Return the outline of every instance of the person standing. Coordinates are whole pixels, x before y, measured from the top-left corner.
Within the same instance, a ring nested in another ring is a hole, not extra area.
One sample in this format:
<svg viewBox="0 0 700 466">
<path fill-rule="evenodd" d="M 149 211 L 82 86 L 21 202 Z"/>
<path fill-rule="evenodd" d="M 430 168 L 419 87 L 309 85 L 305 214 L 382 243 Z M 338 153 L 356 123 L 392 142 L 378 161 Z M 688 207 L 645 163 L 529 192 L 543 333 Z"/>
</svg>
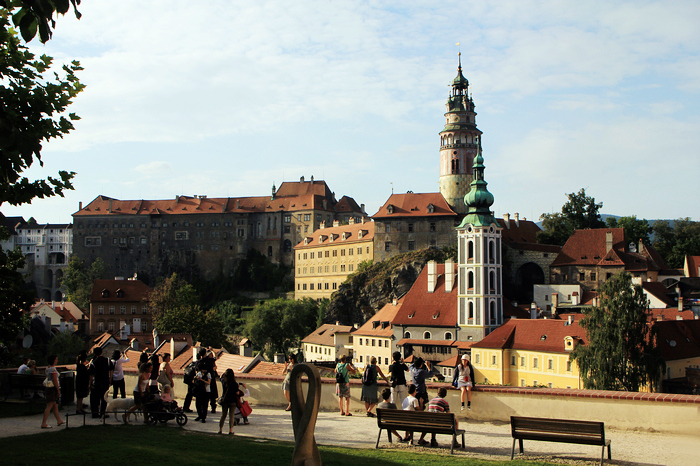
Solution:
<svg viewBox="0 0 700 466">
<path fill-rule="evenodd" d="M 160 359 L 158 355 L 154 352 L 150 357 L 149 361 L 151 362 L 152 366 L 150 375 L 149 380 L 149 392 L 154 395 L 159 395 L 158 383 L 158 379 L 160 368 Z"/>
<path fill-rule="evenodd" d="M 347 355 L 342 355 L 339 362 L 336 366 L 335 372 L 340 375 L 335 377 L 337 381 L 336 388 L 336 394 L 339 398 L 340 416 L 352 416 L 349 406 L 350 404 L 350 389 L 348 385 L 349 381 L 349 373 L 355 374 L 356 370 L 351 363 L 347 362 Z M 345 398 L 345 412 L 343 409 L 343 401 Z"/>
<path fill-rule="evenodd" d="M 210 375 L 205 367 L 202 367 L 197 373 L 194 379 L 195 388 L 194 389 L 195 402 L 198 415 L 195 421 L 200 421 L 204 424 L 206 422 L 207 412 L 207 407 L 209 402 L 210 394 L 211 375 Z"/>
<path fill-rule="evenodd" d="M 92 386 L 90 396 L 90 405 L 93 418 L 108 417 L 105 413 L 107 403 L 103 397 L 110 387 L 113 370 L 110 360 L 102 355 L 102 348 L 98 346 L 93 351 L 94 357 L 89 368 L 89 372 Z"/>
<path fill-rule="evenodd" d="M 223 426 L 227 416 L 229 416 L 229 435 L 233 435 L 233 428 L 235 420 L 235 411 L 238 404 L 239 398 L 242 395 L 239 391 L 239 384 L 236 382 L 233 370 L 229 368 L 225 372 L 221 379 L 222 385 L 222 400 L 221 404 L 222 410 L 222 414 L 219 423 L 219 429 L 218 433 L 221 434 Z"/>
<path fill-rule="evenodd" d="M 407 389 L 405 373 L 409 370 L 399 351 L 393 353 L 393 362 L 389 369 L 391 384 L 391 395 L 392 393 L 391 401 L 398 407 L 402 407 L 404 398 L 407 396 Z"/>
<path fill-rule="evenodd" d="M 170 364 L 171 356 L 168 352 L 163 355 L 163 361 L 160 366 L 159 382 L 161 391 L 165 385 L 169 385 L 174 392 L 174 372 Z"/>
<path fill-rule="evenodd" d="M 58 408 L 58 400 L 60 397 L 60 387 L 58 377 L 58 373 L 55 367 L 58 357 L 54 355 L 49 355 L 47 359 L 49 365 L 45 371 L 46 378 L 54 385 L 45 388 L 45 397 L 47 404 L 43 416 L 41 427 L 43 429 L 51 428 L 47 423 L 50 413 L 53 412 L 58 426 L 62 425 L 64 422 L 60 416 Z"/>
<path fill-rule="evenodd" d="M 419 356 L 410 367 L 410 371 L 416 387 L 416 397 L 419 401 L 421 410 L 424 410 L 426 405 L 428 402 L 427 388 L 425 382 L 426 378 L 430 376 L 431 372 L 429 362 L 422 359 Z"/>
<path fill-rule="evenodd" d="M 378 375 L 381 375 L 385 382 L 389 383 L 387 379 L 381 370 L 376 364 L 377 360 L 373 355 L 370 360 L 370 364 L 366 366 L 362 381 L 363 383 L 361 395 L 361 400 L 365 402 L 366 414 L 367 417 L 375 417 L 371 410 L 378 403 Z"/>
<path fill-rule="evenodd" d="M 87 365 L 87 353 L 85 350 L 81 350 L 76 358 L 76 374 L 75 381 L 76 403 L 76 414 L 87 414 L 84 409 L 83 400 L 89 395 L 89 383 L 90 377 Z"/>
<path fill-rule="evenodd" d="M 131 360 L 118 350 L 114 350 L 112 356 L 113 373 L 112 377 L 113 399 L 118 398 L 118 392 L 120 392 L 122 399 L 126 398 L 125 393 L 125 382 L 122 364 Z"/>
<path fill-rule="evenodd" d="M 474 375 L 473 367 L 470 362 L 470 357 L 464 353 L 459 363 L 454 370 L 454 375 L 453 386 L 456 386 L 461 392 L 461 410 L 465 410 L 465 397 L 467 400 L 467 410 L 471 410 L 471 400 Z"/>
<path fill-rule="evenodd" d="M 291 409 L 290 393 L 291 373 L 295 364 L 296 364 L 297 360 L 296 355 L 290 354 L 285 364 L 284 372 L 285 378 L 283 381 L 282 389 L 285 397 L 288 402 L 288 405 L 285 411 L 290 411 Z"/>
<path fill-rule="evenodd" d="M 151 363 L 147 361 L 140 363 L 138 370 L 139 373 L 135 387 L 133 391 L 134 405 L 122 416 L 124 423 L 127 423 L 129 418 L 130 414 L 141 408 L 144 414 L 144 423 L 148 423 L 146 404 L 150 395 L 148 392 L 148 387 L 151 370 Z"/>
</svg>

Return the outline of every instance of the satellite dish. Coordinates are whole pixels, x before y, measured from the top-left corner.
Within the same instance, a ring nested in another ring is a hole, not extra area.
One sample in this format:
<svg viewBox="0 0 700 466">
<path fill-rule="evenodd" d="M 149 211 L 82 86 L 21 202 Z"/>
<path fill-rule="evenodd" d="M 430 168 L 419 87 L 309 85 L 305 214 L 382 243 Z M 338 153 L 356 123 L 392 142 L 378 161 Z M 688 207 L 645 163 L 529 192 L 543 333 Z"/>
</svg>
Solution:
<svg viewBox="0 0 700 466">
<path fill-rule="evenodd" d="M 31 335 L 27 335 L 23 338 L 23 342 L 22 344 L 24 349 L 30 348 L 33 343 L 33 338 Z"/>
</svg>

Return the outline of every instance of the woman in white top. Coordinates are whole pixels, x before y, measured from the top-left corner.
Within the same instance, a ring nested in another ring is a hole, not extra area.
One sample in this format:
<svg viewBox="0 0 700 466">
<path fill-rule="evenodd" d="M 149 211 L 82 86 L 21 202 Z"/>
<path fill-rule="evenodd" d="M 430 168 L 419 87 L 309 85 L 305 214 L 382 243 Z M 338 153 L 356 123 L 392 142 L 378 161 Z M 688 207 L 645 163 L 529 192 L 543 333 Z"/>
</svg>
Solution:
<svg viewBox="0 0 700 466">
<path fill-rule="evenodd" d="M 60 416 L 58 408 L 58 400 L 60 397 L 60 387 L 58 377 L 58 373 L 55 366 L 59 357 L 51 355 L 47 358 L 49 365 L 45 370 L 46 378 L 52 384 L 44 390 L 47 403 L 44 413 L 41 428 L 46 429 L 52 427 L 47 424 L 49 414 L 53 411 L 58 426 L 64 424 Z"/>
<path fill-rule="evenodd" d="M 112 357 L 113 365 L 114 367 L 112 379 L 113 393 L 113 399 L 117 399 L 119 391 L 121 394 L 121 398 L 126 398 L 125 393 L 125 383 L 123 369 L 122 364 L 131 360 L 126 357 L 118 350 L 114 350 Z"/>
<path fill-rule="evenodd" d="M 174 378 L 173 376 L 174 372 L 170 365 L 171 356 L 168 352 L 163 355 L 163 361 L 160 365 L 160 371 L 158 379 L 159 384 L 161 391 L 165 385 L 170 385 L 172 391 L 171 396 L 175 397 L 174 396 Z"/>
</svg>

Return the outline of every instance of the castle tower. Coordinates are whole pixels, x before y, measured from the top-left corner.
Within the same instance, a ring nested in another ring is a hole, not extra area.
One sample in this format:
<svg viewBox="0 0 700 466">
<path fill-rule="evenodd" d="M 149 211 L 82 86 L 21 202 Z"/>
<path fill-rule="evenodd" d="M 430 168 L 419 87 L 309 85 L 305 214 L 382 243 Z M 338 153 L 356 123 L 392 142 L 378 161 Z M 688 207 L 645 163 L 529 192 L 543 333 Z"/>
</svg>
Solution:
<svg viewBox="0 0 700 466">
<path fill-rule="evenodd" d="M 458 296 L 458 324 L 460 328 L 460 340 L 468 340 L 479 341 L 503 323 L 501 229 L 489 208 L 494 204 L 494 197 L 487 189 L 487 184 L 484 179 L 483 157 L 479 151 L 474 159 L 470 191 L 464 196 L 464 203 L 467 209 L 467 214 L 458 228 L 458 275 L 459 279 Z"/>
<path fill-rule="evenodd" d="M 469 189 L 471 178 L 470 168 L 476 155 L 480 150 L 481 131 L 476 127 L 476 115 L 474 102 L 468 94 L 469 83 L 462 73 L 460 52 L 459 57 L 458 74 L 452 83 L 452 88 L 446 104 L 447 111 L 445 114 L 446 124 L 440 135 L 441 144 L 440 149 L 440 167 L 439 190 L 445 199 L 455 212 L 462 214 L 467 213 L 463 200 Z"/>
</svg>

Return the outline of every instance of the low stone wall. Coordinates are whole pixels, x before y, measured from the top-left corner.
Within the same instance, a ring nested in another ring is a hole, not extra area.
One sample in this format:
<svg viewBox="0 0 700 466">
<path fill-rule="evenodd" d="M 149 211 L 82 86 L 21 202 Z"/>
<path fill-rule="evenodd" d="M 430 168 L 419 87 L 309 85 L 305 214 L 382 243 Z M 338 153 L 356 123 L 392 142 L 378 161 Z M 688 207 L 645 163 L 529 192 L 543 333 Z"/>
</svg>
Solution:
<svg viewBox="0 0 700 466">
<path fill-rule="evenodd" d="M 486 386 L 477 386 L 473 391 L 471 411 L 459 412 L 460 394 L 448 384 L 428 384 L 429 397 L 435 396 L 438 388 L 448 387 L 447 399 L 454 412 L 461 416 L 480 421 L 495 421 L 510 422 L 510 415 L 552 418 L 565 418 L 605 422 L 606 427 L 621 430 L 641 430 L 683 434 L 700 435 L 700 396 L 565 389 L 541 389 Z M 283 378 L 272 376 L 250 376 L 238 373 L 236 381 L 245 383 L 252 395 L 248 399 L 252 405 L 285 407 L 287 403 L 281 388 Z M 320 411 L 339 411 L 338 399 L 335 395 L 335 382 L 333 378 L 323 378 Z M 360 401 L 362 385 L 359 379 L 352 379 L 350 383 L 351 391 L 351 412 L 356 415 L 365 415 L 364 401 Z M 184 399 L 186 391 L 181 375 L 176 375 L 175 391 L 177 399 Z M 136 381 L 136 374 L 126 374 L 127 394 L 132 391 Z M 380 391 L 386 386 L 379 384 Z"/>
</svg>

